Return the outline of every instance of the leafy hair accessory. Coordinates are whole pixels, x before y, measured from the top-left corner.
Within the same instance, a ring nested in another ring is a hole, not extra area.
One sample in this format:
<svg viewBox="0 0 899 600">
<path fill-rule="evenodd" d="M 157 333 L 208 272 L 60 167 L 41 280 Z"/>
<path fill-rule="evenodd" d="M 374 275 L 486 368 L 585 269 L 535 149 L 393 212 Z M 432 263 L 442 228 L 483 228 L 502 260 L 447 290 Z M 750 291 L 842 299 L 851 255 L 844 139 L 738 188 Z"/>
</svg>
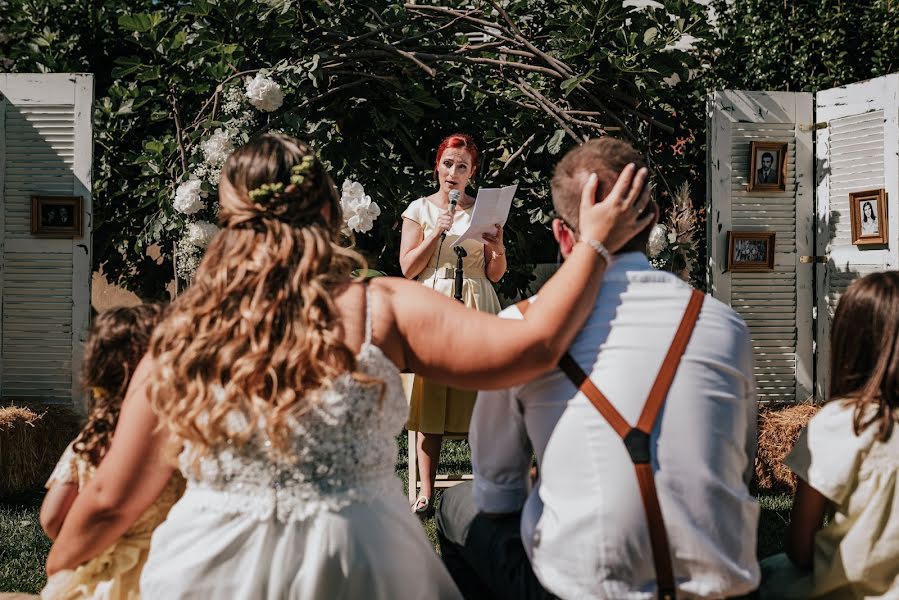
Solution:
<svg viewBox="0 0 899 600">
<path fill-rule="evenodd" d="M 284 191 L 284 184 L 280 182 L 268 183 L 263 184 L 258 188 L 250 191 L 249 194 L 250 199 L 255 202 L 261 202 L 273 198 Z"/>
<path fill-rule="evenodd" d="M 300 185 L 305 182 L 306 176 L 310 174 L 314 163 L 314 155 L 305 155 L 299 164 L 295 165 L 291 168 L 291 172 L 290 183 L 296 185 Z"/>
</svg>

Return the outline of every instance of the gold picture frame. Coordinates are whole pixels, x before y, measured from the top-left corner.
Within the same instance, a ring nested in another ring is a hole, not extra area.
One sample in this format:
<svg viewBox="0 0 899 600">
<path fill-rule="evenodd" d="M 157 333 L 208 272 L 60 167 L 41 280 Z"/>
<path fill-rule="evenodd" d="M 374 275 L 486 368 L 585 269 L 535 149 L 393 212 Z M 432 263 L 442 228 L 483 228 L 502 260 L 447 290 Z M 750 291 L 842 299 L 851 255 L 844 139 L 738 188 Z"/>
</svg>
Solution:
<svg viewBox="0 0 899 600">
<path fill-rule="evenodd" d="M 752 192 L 767 191 L 784 191 L 786 176 L 786 159 L 788 144 L 780 142 L 754 141 L 751 145 L 750 160 L 748 178 L 748 191 Z"/>
<path fill-rule="evenodd" d="M 38 237 L 53 238 L 77 238 L 83 236 L 83 198 L 79 196 L 36 196 L 31 196 L 31 234 Z"/>
<path fill-rule="evenodd" d="M 775 242 L 775 232 L 757 231 L 729 231 L 727 235 L 727 257 L 728 271 L 735 272 L 761 272 L 772 271 L 774 266 Z"/>
<path fill-rule="evenodd" d="M 888 245 L 888 228 L 887 195 L 885 189 L 877 189 L 849 193 L 852 244 L 859 246 L 868 245 Z"/>
</svg>

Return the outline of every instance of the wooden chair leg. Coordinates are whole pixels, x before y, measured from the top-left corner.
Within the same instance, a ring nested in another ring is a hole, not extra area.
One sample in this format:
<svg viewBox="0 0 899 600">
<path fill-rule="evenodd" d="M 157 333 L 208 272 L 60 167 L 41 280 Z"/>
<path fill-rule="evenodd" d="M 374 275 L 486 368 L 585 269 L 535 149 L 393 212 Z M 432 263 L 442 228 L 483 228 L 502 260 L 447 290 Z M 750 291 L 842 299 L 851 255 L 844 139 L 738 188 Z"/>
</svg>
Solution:
<svg viewBox="0 0 899 600">
<path fill-rule="evenodd" d="M 408 449 L 408 496 L 410 505 L 414 503 L 417 497 L 418 478 L 417 457 L 417 432 L 409 430 L 408 433 L 407 443 Z"/>
</svg>

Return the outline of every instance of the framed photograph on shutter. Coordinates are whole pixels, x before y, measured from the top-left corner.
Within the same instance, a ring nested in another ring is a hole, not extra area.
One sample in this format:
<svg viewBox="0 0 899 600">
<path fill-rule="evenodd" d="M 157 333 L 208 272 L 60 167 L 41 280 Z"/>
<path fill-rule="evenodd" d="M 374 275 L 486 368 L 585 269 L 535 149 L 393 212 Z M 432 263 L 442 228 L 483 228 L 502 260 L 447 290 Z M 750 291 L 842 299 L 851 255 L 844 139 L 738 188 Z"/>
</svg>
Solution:
<svg viewBox="0 0 899 600">
<path fill-rule="evenodd" d="M 83 236 L 83 199 L 79 196 L 31 196 L 31 232 L 33 236 L 52 238 L 77 238 Z"/>
<path fill-rule="evenodd" d="M 867 190 L 849 193 L 852 245 L 883 245 L 888 244 L 888 227 L 886 193 L 885 189 Z"/>
<path fill-rule="evenodd" d="M 774 266 L 775 240 L 775 232 L 765 232 L 729 231 L 727 236 L 728 248 L 728 271 L 735 272 L 759 272 L 772 271 Z"/>
<path fill-rule="evenodd" d="M 748 180 L 748 191 L 752 192 L 767 191 L 785 191 L 787 143 L 759 141 L 760 142 L 751 142 L 751 147 Z"/>
</svg>

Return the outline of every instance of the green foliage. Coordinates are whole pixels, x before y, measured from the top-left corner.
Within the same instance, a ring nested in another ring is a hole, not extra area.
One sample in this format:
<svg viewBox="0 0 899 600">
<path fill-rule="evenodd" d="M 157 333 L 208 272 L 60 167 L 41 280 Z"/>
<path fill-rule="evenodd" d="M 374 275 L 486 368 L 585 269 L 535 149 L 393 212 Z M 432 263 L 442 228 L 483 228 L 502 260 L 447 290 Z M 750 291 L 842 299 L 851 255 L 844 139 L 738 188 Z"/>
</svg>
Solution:
<svg viewBox="0 0 899 600">
<path fill-rule="evenodd" d="M 860 81 L 899 70 L 899 38 L 895 35 L 899 24 L 899 4 L 894 0 L 793 0 L 781 3 L 762 0 L 716 0 L 713 4 L 719 16 L 720 38 L 715 41 L 714 75 L 710 80 L 710 85 L 740 89 L 814 91 Z"/>
<path fill-rule="evenodd" d="M 218 130 L 231 131 L 237 144 L 260 131 L 276 129 L 310 140 L 330 167 L 338 185 L 345 177 L 361 182 L 383 211 L 372 232 L 357 236 L 357 242 L 381 270 L 398 275 L 399 216 L 409 201 L 433 190 L 432 167 L 438 142 L 456 130 L 472 132 L 482 149 L 483 159 L 476 186 L 519 183 L 515 209 L 507 228 L 510 270 L 500 285 L 508 296 L 527 287 L 533 263 L 552 260 L 555 252 L 547 226 L 550 206 L 548 184 L 555 161 L 574 143 L 607 130 L 634 141 L 654 163 L 661 176 L 662 203 L 676 182 L 702 182 L 701 149 L 694 141 L 702 128 L 701 91 L 687 77 L 701 65 L 694 55 L 672 48 L 688 34 L 702 40 L 710 36 L 704 7 L 688 0 L 665 0 L 663 9 L 626 9 L 620 2 L 539 0 L 478 1 L 473 11 L 372 0 L 338 3 L 321 0 L 219 0 L 150 0 L 65 3 L 61 0 L 0 0 L 1 68 L 11 71 L 90 71 L 96 73 L 95 147 L 95 258 L 112 280 L 148 298 L 160 297 L 173 275 L 171 257 L 190 220 L 215 220 L 215 203 L 190 218 L 172 209 L 177 184 L 201 174 L 205 191 L 214 199 L 215 169 L 206 169 L 201 144 Z M 225 105 L 241 95 L 246 80 L 261 69 L 286 93 L 283 107 L 270 113 L 244 107 L 228 113 Z M 486 42 L 471 42 L 471 33 L 487 34 Z M 674 88 L 663 81 L 674 75 L 682 81 Z"/>
<path fill-rule="evenodd" d="M 44 564 L 52 542 L 46 537 L 40 526 L 37 506 L 17 506 L 0 504 L 0 592 L 20 592 L 38 594 L 46 581 Z"/>
</svg>

